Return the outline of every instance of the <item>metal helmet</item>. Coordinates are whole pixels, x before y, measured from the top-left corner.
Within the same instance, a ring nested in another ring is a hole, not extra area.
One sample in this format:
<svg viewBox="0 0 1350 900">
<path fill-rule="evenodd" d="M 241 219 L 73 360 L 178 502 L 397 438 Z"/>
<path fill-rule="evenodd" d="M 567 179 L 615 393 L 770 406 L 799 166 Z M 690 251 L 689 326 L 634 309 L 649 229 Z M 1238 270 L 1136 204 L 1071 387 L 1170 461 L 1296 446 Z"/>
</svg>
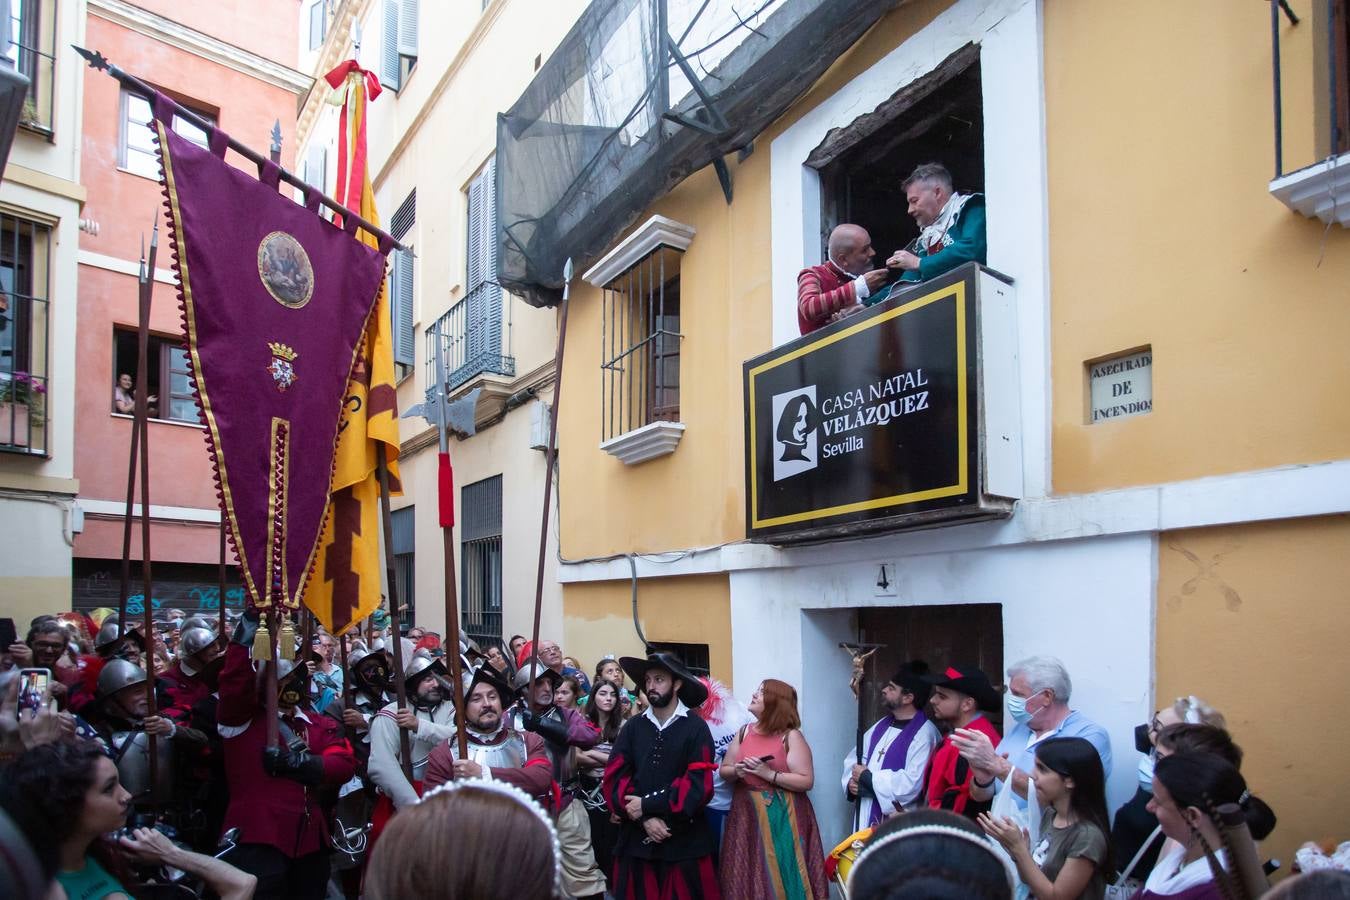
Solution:
<svg viewBox="0 0 1350 900">
<path fill-rule="evenodd" d="M 212 630 L 202 627 L 188 627 L 183 630 L 180 636 L 178 648 L 179 661 L 189 659 L 218 641 L 218 637 Z"/>
<path fill-rule="evenodd" d="M 429 670 L 444 677 L 447 673 L 444 665 L 441 661 L 419 654 L 415 654 L 410 661 L 404 671 L 404 684 L 410 690 Z"/>
<path fill-rule="evenodd" d="M 114 658 L 105 663 L 97 679 L 95 696 L 96 700 L 105 700 L 124 688 L 144 683 L 147 678 L 145 671 L 131 662 L 122 659 Z"/>
<path fill-rule="evenodd" d="M 202 628 L 215 631 L 218 621 L 214 621 L 204 616 L 198 615 L 193 615 L 183 620 L 180 627 L 180 634 L 192 628 Z"/>
<path fill-rule="evenodd" d="M 531 684 L 530 674 L 532 662 L 535 668 L 535 681 L 542 679 L 548 679 L 555 690 L 562 683 L 562 677 L 536 658 L 526 659 L 523 664 L 517 671 L 512 682 L 512 687 L 518 692 L 526 690 Z"/>
<path fill-rule="evenodd" d="M 349 669 L 354 669 L 356 665 L 360 663 L 365 658 L 370 655 L 370 651 L 360 648 L 355 648 L 348 655 L 347 664 Z"/>
<path fill-rule="evenodd" d="M 119 627 L 117 621 L 105 621 L 99 631 L 94 643 L 95 651 L 102 656 L 111 656 L 126 642 L 131 642 L 137 645 L 143 651 L 145 644 L 144 640 L 139 631 L 130 626 L 119 635 Z"/>
</svg>

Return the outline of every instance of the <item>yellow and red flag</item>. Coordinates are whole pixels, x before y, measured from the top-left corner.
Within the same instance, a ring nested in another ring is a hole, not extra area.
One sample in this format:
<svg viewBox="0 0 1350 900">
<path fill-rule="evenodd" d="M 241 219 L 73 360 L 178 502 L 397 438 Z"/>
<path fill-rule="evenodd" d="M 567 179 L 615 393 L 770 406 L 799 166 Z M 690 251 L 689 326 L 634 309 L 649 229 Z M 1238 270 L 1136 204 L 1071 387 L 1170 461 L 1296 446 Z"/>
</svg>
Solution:
<svg viewBox="0 0 1350 900">
<path fill-rule="evenodd" d="M 383 443 L 388 462 L 391 493 L 402 493 L 398 473 L 399 439 L 397 397 L 395 387 L 390 303 L 387 284 L 381 289 L 365 335 L 363 353 L 348 384 L 346 416 L 338 440 L 327 519 L 315 572 L 303 601 L 331 634 L 340 634 L 375 611 L 381 599 L 380 515 L 376 449 Z M 325 76 L 343 107 L 340 119 L 336 200 L 373 224 L 379 225 L 367 164 L 366 107 L 380 93 L 379 79 L 349 60 Z M 376 247 L 376 239 L 362 230 L 357 232 L 361 240 Z"/>
</svg>

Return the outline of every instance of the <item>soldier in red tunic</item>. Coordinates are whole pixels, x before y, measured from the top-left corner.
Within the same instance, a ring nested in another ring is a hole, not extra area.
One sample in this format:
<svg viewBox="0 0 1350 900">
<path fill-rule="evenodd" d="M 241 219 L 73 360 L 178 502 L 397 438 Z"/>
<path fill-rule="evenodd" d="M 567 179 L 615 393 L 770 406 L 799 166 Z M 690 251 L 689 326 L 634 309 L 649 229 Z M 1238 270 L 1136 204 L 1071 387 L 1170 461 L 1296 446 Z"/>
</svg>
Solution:
<svg viewBox="0 0 1350 900">
<path fill-rule="evenodd" d="M 327 815 L 320 801 L 323 790 L 333 791 L 352 778 L 357 764 L 351 746 L 342 735 L 341 723 L 308 707 L 307 668 L 283 659 L 278 671 L 279 740 L 276 745 L 268 746 L 267 705 L 248 654 L 258 623 L 257 610 L 249 610 L 236 628 L 219 681 L 218 729 L 224 740 L 224 760 L 231 795 L 223 827 L 240 829 L 239 845 L 230 862 L 259 878 L 255 898 L 308 898 L 323 900 L 329 875 Z"/>
</svg>

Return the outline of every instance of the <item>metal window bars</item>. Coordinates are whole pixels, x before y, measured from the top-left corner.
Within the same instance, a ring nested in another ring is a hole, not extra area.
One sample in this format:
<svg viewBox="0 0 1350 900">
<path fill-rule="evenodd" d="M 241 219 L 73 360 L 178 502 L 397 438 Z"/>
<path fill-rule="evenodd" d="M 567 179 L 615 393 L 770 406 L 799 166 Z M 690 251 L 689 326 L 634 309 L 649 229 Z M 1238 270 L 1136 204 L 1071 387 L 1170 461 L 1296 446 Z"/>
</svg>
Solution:
<svg viewBox="0 0 1350 900">
<path fill-rule="evenodd" d="M 503 527 L 502 476 L 497 475 L 464 486 L 462 490 L 462 517 L 460 523 L 462 544 L 461 595 L 461 629 L 481 645 L 485 638 L 495 642 L 501 638 L 502 618 L 502 535 Z"/>
<path fill-rule="evenodd" d="M 681 251 L 663 244 L 609 283 L 604 289 L 601 321 L 602 375 L 601 382 L 602 442 L 658 421 L 678 421 L 680 385 L 679 366 L 681 336 L 680 325 L 679 266 Z"/>
<path fill-rule="evenodd" d="M 1346 65 L 1350 50 L 1347 46 L 1346 0 L 1325 0 L 1327 121 L 1328 131 L 1327 157 L 1333 157 L 1346 150 L 1347 113 L 1343 108 L 1346 104 Z M 1284 174 L 1281 33 L 1281 14 L 1285 16 L 1291 26 L 1296 26 L 1301 22 L 1286 0 L 1269 0 L 1272 50 L 1272 77 L 1274 132 L 1274 178 L 1279 180 Z"/>
<path fill-rule="evenodd" d="M 49 388 L 49 230 L 47 226 L 8 215 L 0 215 L 0 452 L 46 455 Z"/>
<path fill-rule="evenodd" d="M 29 79 L 28 93 L 19 120 L 22 126 L 49 136 L 53 133 L 57 7 L 56 0 L 10 0 L 8 34 L 12 44 L 5 51 L 10 64 Z"/>
</svg>

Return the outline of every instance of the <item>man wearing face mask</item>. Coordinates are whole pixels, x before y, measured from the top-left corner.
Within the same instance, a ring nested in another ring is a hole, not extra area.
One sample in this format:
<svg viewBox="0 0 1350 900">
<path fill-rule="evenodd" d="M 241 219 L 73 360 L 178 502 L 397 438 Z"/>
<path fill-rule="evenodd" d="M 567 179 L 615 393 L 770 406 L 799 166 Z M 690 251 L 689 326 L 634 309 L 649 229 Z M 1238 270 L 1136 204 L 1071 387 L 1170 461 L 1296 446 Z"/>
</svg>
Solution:
<svg viewBox="0 0 1350 900">
<path fill-rule="evenodd" d="M 1152 781 L 1158 754 L 1158 738 L 1162 730 L 1176 724 L 1209 725 L 1221 728 L 1227 727 L 1223 715 L 1195 696 L 1181 698 L 1157 711 L 1148 722 L 1135 726 L 1135 748 L 1141 755 L 1137 769 L 1137 789 L 1135 795 L 1117 810 L 1113 820 L 1111 837 L 1114 845 L 1116 863 L 1123 871 L 1143 848 L 1130 873 L 1131 878 L 1141 878 L 1151 871 L 1158 857 L 1162 844 L 1157 817 L 1146 808 L 1152 798 Z"/>
<path fill-rule="evenodd" d="M 1062 662 L 1053 657 L 1041 656 L 1021 660 L 1008 669 L 1008 693 L 1006 701 L 1010 718 L 1014 724 L 995 749 L 986 734 L 970 729 L 956 729 L 951 740 L 975 771 L 970 796 L 977 801 L 987 800 L 997 792 L 999 784 L 1010 780 L 1019 806 L 1026 809 L 1028 776 L 1034 770 L 1036 745 L 1051 737 L 1080 737 L 1089 741 L 1099 753 L 1108 780 L 1111 769 L 1111 753 L 1109 737 L 1105 729 L 1069 706 L 1071 680 Z"/>
<path fill-rule="evenodd" d="M 259 611 L 250 608 L 241 618 L 226 652 L 226 663 L 219 677 L 218 731 L 223 739 L 224 766 L 231 796 L 223 827 L 239 827 L 239 845 L 231 855 L 230 863 L 259 878 L 255 897 L 319 900 L 325 896 L 329 870 L 326 851 L 330 824 L 320 799 L 324 790 L 334 790 L 352 778 L 357 764 L 350 745 L 343 737 L 340 722 L 309 707 L 308 667 L 283 658 L 277 669 L 278 740 L 274 746 L 268 742 L 267 706 L 263 694 L 267 684 L 255 670 L 249 652 L 258 629 Z"/>
</svg>

